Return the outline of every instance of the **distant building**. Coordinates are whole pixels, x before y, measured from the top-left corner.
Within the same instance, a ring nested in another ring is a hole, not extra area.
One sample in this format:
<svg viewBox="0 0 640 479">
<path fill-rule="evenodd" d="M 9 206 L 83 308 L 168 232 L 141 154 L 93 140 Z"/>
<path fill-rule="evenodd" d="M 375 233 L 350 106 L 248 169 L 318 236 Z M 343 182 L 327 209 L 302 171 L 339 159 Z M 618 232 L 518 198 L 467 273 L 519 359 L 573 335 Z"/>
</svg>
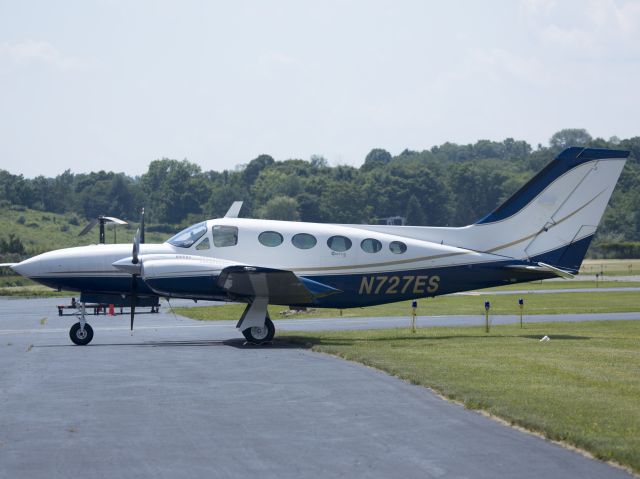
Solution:
<svg viewBox="0 0 640 479">
<path fill-rule="evenodd" d="M 406 221 L 406 218 L 401 216 L 393 216 L 389 217 L 377 219 L 377 224 L 382 225 L 387 225 L 404 226 Z"/>
</svg>

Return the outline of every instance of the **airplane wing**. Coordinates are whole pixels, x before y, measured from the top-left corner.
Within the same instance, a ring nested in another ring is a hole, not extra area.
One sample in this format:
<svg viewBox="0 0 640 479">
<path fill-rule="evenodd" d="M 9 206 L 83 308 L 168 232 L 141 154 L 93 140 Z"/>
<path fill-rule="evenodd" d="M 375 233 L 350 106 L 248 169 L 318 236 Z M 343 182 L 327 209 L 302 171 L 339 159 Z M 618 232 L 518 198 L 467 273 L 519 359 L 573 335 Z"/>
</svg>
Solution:
<svg viewBox="0 0 640 479">
<path fill-rule="evenodd" d="M 113 266 L 122 271 L 140 276 L 155 294 L 189 297 L 189 282 L 183 279 L 213 275 L 217 276 L 216 285 L 232 297 L 241 298 L 268 298 L 268 303 L 287 305 L 293 304 L 312 303 L 314 299 L 337 293 L 342 291 L 325 284 L 297 275 L 291 271 L 250 265 L 200 256 L 151 254 L 152 255 L 141 255 L 139 264 L 133 264 L 131 256 L 115 262 Z M 166 281 L 173 279 L 180 279 L 180 281 Z"/>
<path fill-rule="evenodd" d="M 218 286 L 231 294 L 248 297 L 268 297 L 270 303 L 279 304 L 290 304 L 309 303 L 316 298 L 342 292 L 336 288 L 296 275 L 292 271 L 250 266 L 230 266 L 223 269 L 217 280 Z"/>
</svg>

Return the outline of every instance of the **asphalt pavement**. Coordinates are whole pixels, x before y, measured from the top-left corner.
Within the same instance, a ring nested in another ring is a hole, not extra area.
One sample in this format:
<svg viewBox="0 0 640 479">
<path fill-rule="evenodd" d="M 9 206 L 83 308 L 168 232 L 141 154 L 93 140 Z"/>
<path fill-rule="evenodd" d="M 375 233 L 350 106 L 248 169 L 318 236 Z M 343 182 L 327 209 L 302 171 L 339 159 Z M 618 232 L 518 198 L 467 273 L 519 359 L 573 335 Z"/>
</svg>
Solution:
<svg viewBox="0 0 640 479">
<path fill-rule="evenodd" d="M 235 321 L 203 323 L 175 316 L 164 305 L 160 314 L 139 314 L 133 334 L 128 331 L 128 316 L 88 318 L 96 333 L 93 342 L 87 347 L 72 346 L 67 332 L 75 317 L 58 317 L 55 306 L 61 299 L 0 299 L 0 478 L 120 477 L 124 478 L 257 477 L 263 478 L 338 477 L 574 478 L 632 477 L 627 473 L 443 400 L 427 389 L 410 384 L 370 368 L 275 341 L 270 347 L 247 347 L 234 327 Z M 333 328 L 338 324 L 356 328 L 407 324 L 407 318 L 336 318 L 332 320 L 282 320 L 275 323 L 279 329 L 313 330 Z M 431 324 L 467 320 L 441 317 L 423 319 Z M 468 317 L 479 324 L 479 317 Z"/>
</svg>

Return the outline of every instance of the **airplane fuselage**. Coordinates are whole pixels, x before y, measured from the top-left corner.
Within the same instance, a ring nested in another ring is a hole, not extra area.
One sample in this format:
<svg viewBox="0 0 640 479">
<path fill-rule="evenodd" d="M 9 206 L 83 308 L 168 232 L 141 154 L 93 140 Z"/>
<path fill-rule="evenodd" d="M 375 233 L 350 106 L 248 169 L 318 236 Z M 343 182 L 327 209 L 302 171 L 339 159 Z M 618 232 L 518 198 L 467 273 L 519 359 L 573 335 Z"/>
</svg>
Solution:
<svg viewBox="0 0 640 479">
<path fill-rule="evenodd" d="M 225 301 L 237 299 L 216 284 L 220 271 L 230 265 L 258 266 L 290 271 L 297 275 L 335 288 L 338 292 L 297 306 L 336 307 L 342 308 L 366 306 L 531 280 L 552 277 L 547 273 L 522 273 L 502 269 L 503 262 L 514 263 L 499 256 L 432 242 L 365 230 L 354 226 L 232 218 L 205 221 L 195 241 L 140 245 L 145 280 L 138 279 L 139 294 L 154 294 L 162 296 Z M 131 244 L 104 244 L 58 250 L 43 254 L 21 263 L 18 272 L 48 286 L 67 290 L 111 294 L 129 294 L 132 276 L 112 264 L 131 255 Z"/>
</svg>

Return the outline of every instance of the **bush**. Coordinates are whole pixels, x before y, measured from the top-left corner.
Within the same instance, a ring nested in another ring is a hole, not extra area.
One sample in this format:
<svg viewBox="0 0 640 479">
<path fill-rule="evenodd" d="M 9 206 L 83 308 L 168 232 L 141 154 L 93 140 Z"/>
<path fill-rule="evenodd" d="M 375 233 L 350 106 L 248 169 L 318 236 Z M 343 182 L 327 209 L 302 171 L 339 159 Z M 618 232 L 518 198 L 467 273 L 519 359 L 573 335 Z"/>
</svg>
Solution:
<svg viewBox="0 0 640 479">
<path fill-rule="evenodd" d="M 173 234 L 182 229 L 174 225 L 166 224 L 155 224 L 153 225 L 145 225 L 145 232 L 156 232 L 160 233 Z"/>
<path fill-rule="evenodd" d="M 27 224 L 26 226 L 30 228 L 39 228 L 39 224 L 34 222 Z"/>
<path fill-rule="evenodd" d="M 23 225 L 24 225 L 26 220 L 24 216 L 22 215 L 20 215 L 17 219 L 17 223 Z"/>
<path fill-rule="evenodd" d="M 595 245 L 591 248 L 593 256 L 597 258 L 610 259 L 631 259 L 640 258 L 640 242 L 609 242 Z"/>
<path fill-rule="evenodd" d="M 69 231 L 69 226 L 65 224 L 64 224 L 60 226 L 60 230 L 61 232 L 65 232 Z"/>
<path fill-rule="evenodd" d="M 77 226 L 79 225 L 79 221 L 77 217 L 78 216 L 73 215 L 68 218 L 68 223 L 72 225 Z"/>
<path fill-rule="evenodd" d="M 25 250 L 24 246 L 22 242 L 18 237 L 11 233 L 10 233 L 7 240 L 0 238 L 0 252 L 4 254 L 8 253 L 11 254 L 24 254 Z"/>
</svg>

